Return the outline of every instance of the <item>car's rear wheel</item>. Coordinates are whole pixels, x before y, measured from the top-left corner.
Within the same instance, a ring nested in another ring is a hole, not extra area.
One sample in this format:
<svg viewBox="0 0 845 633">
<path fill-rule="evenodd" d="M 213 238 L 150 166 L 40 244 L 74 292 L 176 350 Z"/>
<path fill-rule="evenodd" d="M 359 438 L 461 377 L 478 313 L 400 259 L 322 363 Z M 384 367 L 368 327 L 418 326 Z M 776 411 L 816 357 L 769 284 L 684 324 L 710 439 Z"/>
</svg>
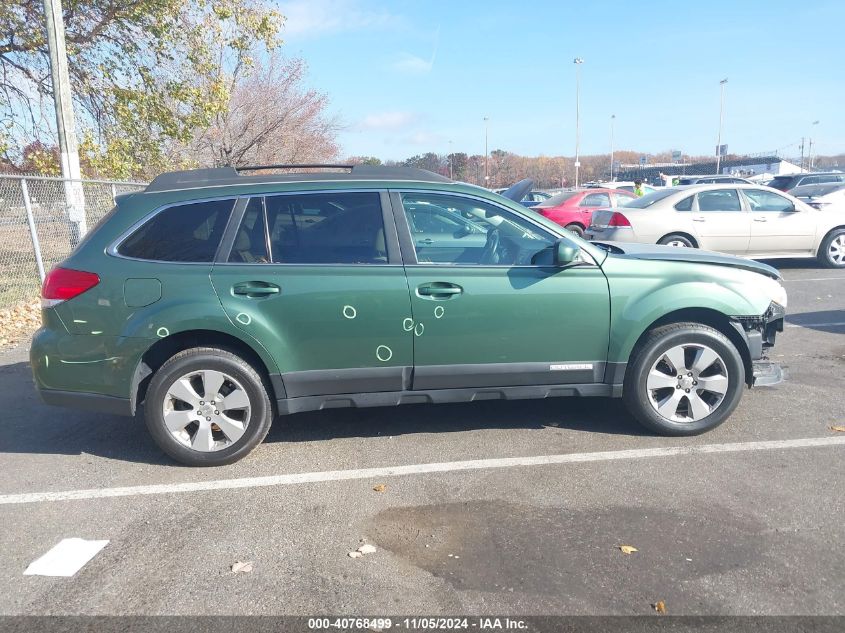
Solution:
<svg viewBox="0 0 845 633">
<path fill-rule="evenodd" d="M 584 233 L 584 228 L 578 224 L 574 223 L 571 223 L 563 227 L 573 233 L 579 237 L 583 237 Z"/>
<path fill-rule="evenodd" d="M 658 244 L 678 247 L 695 248 L 695 244 L 686 236 L 678 234 L 672 234 L 664 237 L 659 240 Z"/>
<path fill-rule="evenodd" d="M 174 355 L 153 375 L 145 399 L 145 422 L 153 438 L 163 451 L 179 462 L 193 466 L 215 466 L 229 464 L 241 459 L 264 439 L 272 423 L 273 409 L 264 381 L 251 365 L 236 355 L 218 348 L 193 348 Z"/>
<path fill-rule="evenodd" d="M 836 229 L 828 234 L 822 242 L 818 254 L 818 259 L 823 266 L 830 268 L 845 268 L 845 229 Z"/>
<path fill-rule="evenodd" d="M 639 422 L 650 429 L 664 435 L 681 436 L 696 435 L 711 430 L 726 420 L 736 408 L 741 398 L 745 376 L 745 369 L 739 352 L 730 340 L 720 332 L 708 326 L 695 323 L 678 323 L 654 328 L 637 346 L 627 367 L 623 390 L 623 399 L 628 409 Z"/>
</svg>

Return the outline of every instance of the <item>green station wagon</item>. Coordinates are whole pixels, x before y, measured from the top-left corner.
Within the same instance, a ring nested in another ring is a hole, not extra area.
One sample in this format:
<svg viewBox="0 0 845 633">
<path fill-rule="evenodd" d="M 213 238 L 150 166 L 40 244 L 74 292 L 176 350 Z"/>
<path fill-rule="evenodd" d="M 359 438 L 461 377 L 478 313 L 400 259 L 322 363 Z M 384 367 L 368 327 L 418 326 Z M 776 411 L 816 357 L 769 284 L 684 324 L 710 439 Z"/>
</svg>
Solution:
<svg viewBox="0 0 845 633">
<path fill-rule="evenodd" d="M 745 387 L 780 382 L 780 369 L 763 356 L 783 327 L 786 299 L 778 271 L 763 264 L 714 253 L 657 246 L 588 243 L 509 198 L 421 170 L 359 166 L 331 171 L 246 174 L 229 168 L 164 173 L 142 191 L 117 197 L 116 206 L 48 276 L 43 287 L 43 326 L 33 338 L 31 362 L 38 390 L 46 403 L 128 415 L 142 409 L 149 432 L 167 455 L 189 465 L 223 465 L 242 458 L 264 439 L 276 415 L 331 408 L 575 396 L 621 396 L 634 417 L 653 431 L 670 435 L 694 435 L 716 427 L 734 411 Z"/>
</svg>

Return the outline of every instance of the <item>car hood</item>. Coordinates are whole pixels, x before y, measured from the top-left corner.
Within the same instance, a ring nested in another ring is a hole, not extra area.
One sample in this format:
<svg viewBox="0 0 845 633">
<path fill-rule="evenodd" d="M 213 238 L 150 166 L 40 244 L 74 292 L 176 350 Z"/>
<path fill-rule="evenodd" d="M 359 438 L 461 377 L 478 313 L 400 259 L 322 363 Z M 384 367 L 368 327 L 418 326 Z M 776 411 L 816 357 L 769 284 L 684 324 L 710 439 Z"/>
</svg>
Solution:
<svg viewBox="0 0 845 633">
<path fill-rule="evenodd" d="M 752 260 L 710 251 L 690 248 L 635 243 L 603 242 L 596 241 L 591 243 L 618 257 L 637 259 L 663 261 L 673 261 L 734 267 L 762 274 L 777 280 L 783 279 L 780 272 L 771 266 Z"/>
</svg>

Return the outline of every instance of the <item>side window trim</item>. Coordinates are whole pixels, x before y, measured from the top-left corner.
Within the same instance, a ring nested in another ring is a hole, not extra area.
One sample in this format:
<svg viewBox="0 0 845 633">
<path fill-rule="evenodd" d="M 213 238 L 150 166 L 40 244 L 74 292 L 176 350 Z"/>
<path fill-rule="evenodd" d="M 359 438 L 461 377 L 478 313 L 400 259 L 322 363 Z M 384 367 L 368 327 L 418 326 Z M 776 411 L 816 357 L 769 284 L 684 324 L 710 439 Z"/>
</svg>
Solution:
<svg viewBox="0 0 845 633">
<path fill-rule="evenodd" d="M 227 262 L 234 244 L 235 238 L 246 210 L 250 197 L 246 196 L 242 196 L 237 199 L 213 262 L 215 265 Z"/>
<path fill-rule="evenodd" d="M 155 262 L 169 264 L 192 265 L 200 265 L 211 266 L 215 264 L 217 255 L 220 251 L 220 245 L 211 261 L 200 262 L 159 260 L 131 257 L 118 252 L 123 243 L 138 230 L 163 212 L 173 207 L 212 202 L 231 200 L 233 204 L 233 209 L 230 213 L 229 222 L 236 211 L 239 195 L 229 195 L 179 201 L 165 204 L 157 207 L 135 222 L 117 237 L 105 250 L 106 254 L 113 257 L 134 261 Z M 226 232 L 229 228 L 228 222 L 221 239 L 221 244 L 226 240 Z"/>
</svg>

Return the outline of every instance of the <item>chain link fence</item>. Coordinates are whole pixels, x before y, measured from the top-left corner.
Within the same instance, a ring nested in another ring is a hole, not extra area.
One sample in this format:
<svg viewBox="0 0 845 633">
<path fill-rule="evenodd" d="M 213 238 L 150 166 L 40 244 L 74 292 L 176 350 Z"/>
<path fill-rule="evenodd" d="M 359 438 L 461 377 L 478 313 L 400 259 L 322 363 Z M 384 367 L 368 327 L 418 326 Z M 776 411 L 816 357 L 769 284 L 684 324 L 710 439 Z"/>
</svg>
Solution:
<svg viewBox="0 0 845 633">
<path fill-rule="evenodd" d="M 73 181 L 49 177 L 0 175 L 0 310 L 37 299 L 44 274 L 69 254 L 84 232 L 85 227 L 91 227 L 114 206 L 115 195 L 143 189 L 143 183 L 89 180 Z M 73 220 L 73 205 L 68 203 L 68 198 L 75 195 L 78 218 Z M 80 222 L 84 208 L 84 222 Z"/>
</svg>

